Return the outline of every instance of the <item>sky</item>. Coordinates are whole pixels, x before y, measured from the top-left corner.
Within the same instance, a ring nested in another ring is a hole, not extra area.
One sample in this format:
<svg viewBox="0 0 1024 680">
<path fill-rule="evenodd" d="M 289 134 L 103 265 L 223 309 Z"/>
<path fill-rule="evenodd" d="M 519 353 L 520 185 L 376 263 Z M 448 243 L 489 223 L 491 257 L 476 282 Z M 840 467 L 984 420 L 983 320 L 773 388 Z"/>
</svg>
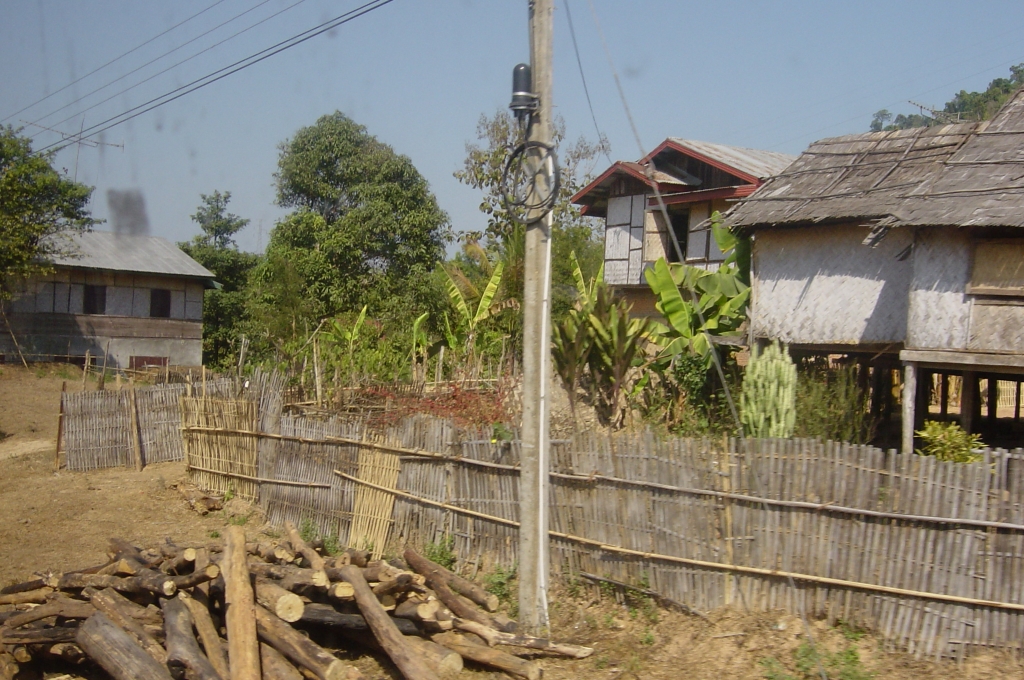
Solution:
<svg viewBox="0 0 1024 680">
<path fill-rule="evenodd" d="M 722 0 L 711 2 L 636 0 L 555 0 L 554 106 L 565 121 L 569 137 L 597 138 L 593 117 L 616 159 L 634 160 L 669 136 L 797 154 L 816 139 L 866 131 L 874 111 L 919 112 L 908 100 L 939 108 L 959 90 L 980 90 L 1024 60 L 1024 2 L 1016 1 Z M 91 206 L 94 217 L 109 218 L 108 192 L 138 191 L 143 197 L 151 234 L 179 242 L 199 232 L 192 219 L 203 193 L 231 192 L 230 211 L 252 221 L 237 239 L 243 250 L 262 250 L 283 210 L 275 205 L 274 177 L 280 144 L 321 116 L 340 110 L 412 161 L 429 183 L 456 231 L 482 230 L 487 222 L 479 210 L 481 193 L 454 180 L 480 117 L 508 107 L 513 65 L 529 59 L 527 0 L 395 0 L 324 34 L 60 151 L 54 164 L 95 189 Z M 0 0 L 0 120 L 32 137 L 37 150 L 104 121 L 364 4 L 367 0 Z M 567 19 L 570 11 L 593 114 L 588 105 Z"/>
</svg>

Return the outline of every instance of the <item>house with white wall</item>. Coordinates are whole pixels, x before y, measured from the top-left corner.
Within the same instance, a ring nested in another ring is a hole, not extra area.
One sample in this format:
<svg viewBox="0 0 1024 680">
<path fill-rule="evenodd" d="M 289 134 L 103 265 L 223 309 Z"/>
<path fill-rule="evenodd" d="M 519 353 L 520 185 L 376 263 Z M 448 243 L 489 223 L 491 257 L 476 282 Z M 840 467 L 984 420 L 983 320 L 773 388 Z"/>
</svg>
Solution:
<svg viewBox="0 0 1024 680">
<path fill-rule="evenodd" d="M 148 365 L 178 365 L 193 366 L 202 364 L 202 325 L 204 290 L 215 286 L 214 275 L 170 242 L 158 237 L 121 235 L 109 232 L 91 231 L 72 236 L 70 246 L 53 259 L 52 272 L 23 281 L 4 311 L 7 323 L 0 334 L 0 356 L 7 362 L 20 361 L 19 353 L 31 361 L 82 361 L 87 354 L 115 368 L 138 368 Z"/>
</svg>

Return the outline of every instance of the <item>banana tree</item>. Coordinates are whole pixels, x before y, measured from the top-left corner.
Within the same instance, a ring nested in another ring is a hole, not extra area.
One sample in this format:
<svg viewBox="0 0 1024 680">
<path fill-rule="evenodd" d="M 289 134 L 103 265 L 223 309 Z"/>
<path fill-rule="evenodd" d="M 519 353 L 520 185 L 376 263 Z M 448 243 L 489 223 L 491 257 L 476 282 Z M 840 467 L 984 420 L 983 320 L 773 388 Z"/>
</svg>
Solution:
<svg viewBox="0 0 1024 680">
<path fill-rule="evenodd" d="M 450 274 L 446 283 L 446 288 L 450 299 L 457 313 L 454 329 L 446 314 L 445 319 L 445 334 L 451 349 L 465 351 L 470 366 L 474 366 L 478 353 L 478 342 L 482 323 L 511 305 L 494 302 L 501 284 L 504 263 L 499 263 L 495 266 L 491 276 L 476 305 L 475 310 L 471 310 L 464 295 Z"/>
<path fill-rule="evenodd" d="M 325 339 L 329 341 L 336 364 L 340 368 L 348 373 L 350 381 L 356 377 L 355 356 L 355 349 L 360 337 L 361 331 L 365 323 L 368 308 L 365 304 L 351 327 L 345 327 L 338 318 L 331 320 L 323 334 Z"/>
<path fill-rule="evenodd" d="M 728 256 L 717 271 L 710 271 L 678 263 L 669 265 L 663 257 L 644 273 L 647 282 L 657 299 L 656 306 L 667 323 L 654 326 L 653 338 L 661 349 L 659 357 L 667 360 L 685 351 L 701 357 L 710 366 L 712 336 L 733 336 L 741 334 L 740 327 L 746 318 L 746 310 L 750 295 L 749 280 L 749 254 L 747 242 L 721 226 L 721 216 L 716 212 L 712 218 L 712 231 L 720 249 Z"/>
<path fill-rule="evenodd" d="M 603 265 L 596 276 L 588 284 L 585 279 L 575 251 L 571 251 L 570 258 L 573 269 L 573 277 L 577 290 L 577 298 L 575 306 L 563 320 L 554 326 L 552 341 L 552 357 L 555 370 L 567 392 L 570 410 L 575 423 L 576 410 L 577 389 L 588 365 L 593 342 L 588 317 L 595 304 L 598 288 L 603 285 Z"/>
<path fill-rule="evenodd" d="M 411 379 L 415 382 L 425 380 L 426 364 L 429 344 L 428 337 L 424 325 L 430 314 L 425 312 L 415 319 L 412 327 L 411 340 L 412 346 L 410 355 L 411 361 Z"/>
<path fill-rule="evenodd" d="M 586 317 L 592 336 L 592 346 L 588 354 L 590 373 L 596 387 L 599 404 L 608 423 L 613 427 L 622 426 L 626 410 L 626 399 L 631 380 L 639 373 L 633 370 L 646 364 L 644 346 L 650 327 L 650 320 L 630 317 L 628 305 L 622 301 L 614 301 L 611 292 L 604 286 L 599 286 L 596 291 L 594 306 Z"/>
</svg>

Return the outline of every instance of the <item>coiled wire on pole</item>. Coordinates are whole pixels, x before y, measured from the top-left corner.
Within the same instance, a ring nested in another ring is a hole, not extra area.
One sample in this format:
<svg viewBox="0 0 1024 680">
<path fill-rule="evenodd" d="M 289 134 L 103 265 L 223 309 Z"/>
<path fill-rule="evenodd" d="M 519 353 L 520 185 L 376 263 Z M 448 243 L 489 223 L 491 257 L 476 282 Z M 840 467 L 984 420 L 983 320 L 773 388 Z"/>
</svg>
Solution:
<svg viewBox="0 0 1024 680">
<path fill-rule="evenodd" d="M 502 173 L 500 186 L 502 203 L 509 217 L 518 223 L 525 224 L 535 222 L 552 210 L 560 189 L 560 170 L 554 146 L 540 141 L 524 141 L 515 147 L 509 156 Z M 541 177 L 547 177 L 547 182 L 543 183 L 539 181 Z"/>
</svg>

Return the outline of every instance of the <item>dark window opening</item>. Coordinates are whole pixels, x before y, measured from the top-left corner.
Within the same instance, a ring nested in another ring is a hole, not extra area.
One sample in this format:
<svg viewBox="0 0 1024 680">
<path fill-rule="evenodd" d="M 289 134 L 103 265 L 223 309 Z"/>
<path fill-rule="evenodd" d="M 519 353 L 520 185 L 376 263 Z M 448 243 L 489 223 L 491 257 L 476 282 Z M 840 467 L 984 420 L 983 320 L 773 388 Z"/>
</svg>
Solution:
<svg viewBox="0 0 1024 680">
<path fill-rule="evenodd" d="M 159 318 L 170 318 L 171 306 L 171 294 L 169 290 L 165 289 L 151 289 L 150 313 L 150 317 Z"/>
<path fill-rule="evenodd" d="M 669 263 L 678 263 L 683 261 L 676 247 L 677 242 L 685 257 L 688 232 L 689 216 L 689 210 L 676 212 L 669 213 L 672 232 L 676 238 L 674 243 L 671 234 L 665 246 L 666 250 L 666 261 Z"/>
<path fill-rule="evenodd" d="M 88 285 L 84 285 L 83 313 L 88 314 L 105 314 L 106 300 L 106 286 Z"/>
</svg>

